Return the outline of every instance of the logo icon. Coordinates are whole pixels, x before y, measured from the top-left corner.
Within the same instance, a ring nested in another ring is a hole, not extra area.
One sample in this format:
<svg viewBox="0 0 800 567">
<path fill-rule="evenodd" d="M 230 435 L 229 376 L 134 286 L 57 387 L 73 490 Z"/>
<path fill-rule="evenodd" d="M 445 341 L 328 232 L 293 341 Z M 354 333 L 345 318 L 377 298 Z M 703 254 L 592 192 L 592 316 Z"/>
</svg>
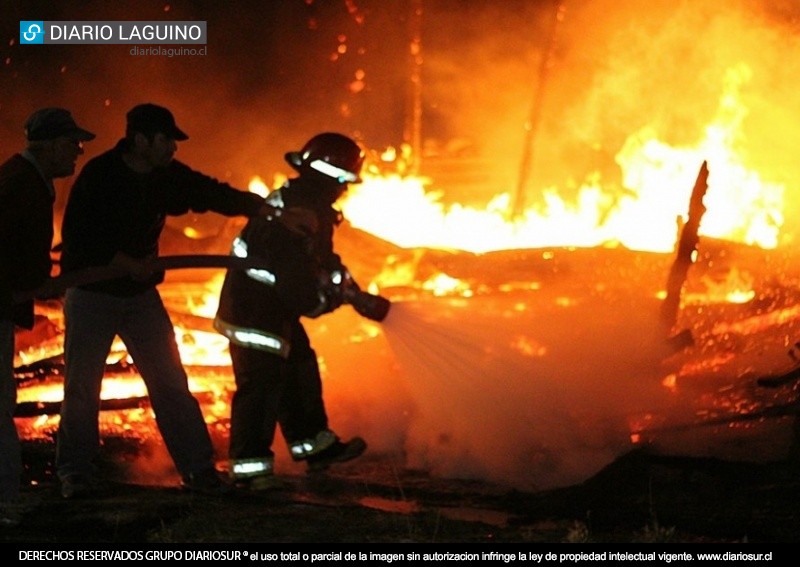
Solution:
<svg viewBox="0 0 800 567">
<path fill-rule="evenodd" d="M 20 44 L 44 44 L 44 21 L 20 21 Z"/>
</svg>

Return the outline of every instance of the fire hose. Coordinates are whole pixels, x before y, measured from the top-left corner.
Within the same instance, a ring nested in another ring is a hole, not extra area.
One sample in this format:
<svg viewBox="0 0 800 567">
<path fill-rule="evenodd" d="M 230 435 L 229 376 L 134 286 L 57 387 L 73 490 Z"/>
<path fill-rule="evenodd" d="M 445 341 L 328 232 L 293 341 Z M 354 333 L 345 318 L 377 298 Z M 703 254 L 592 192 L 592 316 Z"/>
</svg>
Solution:
<svg viewBox="0 0 800 567">
<path fill-rule="evenodd" d="M 40 297 L 55 297 L 70 288 L 118 278 L 128 275 L 127 271 L 117 266 L 96 266 L 70 272 L 50 279 L 40 288 L 15 294 L 14 299 L 16 303 Z M 174 255 L 155 258 L 150 265 L 154 271 L 193 268 L 217 268 L 237 270 L 258 269 L 269 269 L 262 260 L 255 258 L 244 258 L 227 255 Z M 389 299 L 358 290 L 345 296 L 345 302 L 351 304 L 358 313 L 372 320 L 381 322 L 388 313 L 390 305 Z"/>
</svg>

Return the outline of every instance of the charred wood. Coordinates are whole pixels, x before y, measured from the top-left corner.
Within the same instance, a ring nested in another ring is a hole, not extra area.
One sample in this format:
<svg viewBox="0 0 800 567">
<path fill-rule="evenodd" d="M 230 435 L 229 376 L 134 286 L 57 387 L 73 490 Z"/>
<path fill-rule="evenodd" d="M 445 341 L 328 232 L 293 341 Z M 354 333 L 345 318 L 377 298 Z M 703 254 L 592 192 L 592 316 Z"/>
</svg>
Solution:
<svg viewBox="0 0 800 567">
<path fill-rule="evenodd" d="M 15 412 L 14 417 L 35 417 L 45 415 L 55 415 L 59 413 L 61 408 L 61 401 L 46 402 L 38 401 L 32 402 L 25 402 L 18 404 Z M 101 400 L 100 407 L 101 411 L 122 411 L 150 407 L 149 396 L 141 396 L 122 399 L 111 399 Z M 208 404 L 212 403 L 216 400 L 215 395 L 211 392 L 199 392 L 193 394 L 200 404 Z"/>
<path fill-rule="evenodd" d="M 676 258 L 670 269 L 667 282 L 667 294 L 662 306 L 661 312 L 662 322 L 669 331 L 675 325 L 680 304 L 681 292 L 689 270 L 694 261 L 694 256 L 699 238 L 698 233 L 701 219 L 706 210 L 703 199 L 708 188 L 707 180 L 709 172 L 707 162 L 704 161 L 697 176 L 690 200 L 687 222 L 682 228 L 677 248 Z"/>
</svg>

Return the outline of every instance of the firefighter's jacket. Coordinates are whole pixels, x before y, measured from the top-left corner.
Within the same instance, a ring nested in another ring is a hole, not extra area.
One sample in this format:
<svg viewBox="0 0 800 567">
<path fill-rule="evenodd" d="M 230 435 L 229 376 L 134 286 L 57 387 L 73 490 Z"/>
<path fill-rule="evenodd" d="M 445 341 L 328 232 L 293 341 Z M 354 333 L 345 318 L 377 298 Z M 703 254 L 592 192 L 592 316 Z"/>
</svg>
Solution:
<svg viewBox="0 0 800 567">
<path fill-rule="evenodd" d="M 326 274 L 343 269 L 340 258 L 333 250 L 333 232 L 342 215 L 325 199 L 321 200 L 315 184 L 300 177 L 289 181 L 267 197 L 268 203 L 278 208 L 301 207 L 313 210 L 318 216 L 319 228 L 313 235 L 305 236 L 294 233 L 280 223 L 264 217 L 252 217 L 232 244 L 231 254 L 259 261 L 260 266 L 256 268 L 228 271 L 221 292 L 214 327 L 233 343 L 240 346 L 262 350 L 287 357 L 290 349 L 289 330 L 291 323 L 303 316 L 315 317 L 336 308 L 339 304 L 327 294 L 322 283 Z"/>
</svg>

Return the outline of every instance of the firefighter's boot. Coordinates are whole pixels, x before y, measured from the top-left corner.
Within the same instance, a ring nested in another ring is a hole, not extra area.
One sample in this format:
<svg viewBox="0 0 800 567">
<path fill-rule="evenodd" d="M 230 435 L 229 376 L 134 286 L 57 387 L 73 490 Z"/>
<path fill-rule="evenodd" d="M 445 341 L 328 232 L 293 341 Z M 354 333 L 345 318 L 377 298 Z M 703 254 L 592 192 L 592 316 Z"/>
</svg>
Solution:
<svg viewBox="0 0 800 567">
<path fill-rule="evenodd" d="M 355 437 L 345 442 L 338 440 L 331 446 L 327 449 L 316 455 L 310 456 L 307 460 L 308 468 L 309 472 L 319 472 L 328 469 L 332 464 L 346 462 L 355 459 L 364 453 L 367 447 L 366 441 L 359 437 Z"/>
<path fill-rule="evenodd" d="M 357 458 L 366 450 L 367 444 L 362 438 L 356 437 L 346 442 L 341 441 L 333 431 L 327 429 L 320 432 L 313 438 L 290 443 L 289 446 L 292 458 L 296 461 L 306 461 L 309 472 L 316 472 L 325 470 L 333 464 L 344 462 Z"/>
<path fill-rule="evenodd" d="M 278 488 L 282 485 L 274 475 L 274 457 L 270 456 L 268 457 L 242 459 L 231 459 L 229 462 L 229 474 L 231 481 L 237 488 L 241 488 L 253 491 L 263 491 Z"/>
</svg>

